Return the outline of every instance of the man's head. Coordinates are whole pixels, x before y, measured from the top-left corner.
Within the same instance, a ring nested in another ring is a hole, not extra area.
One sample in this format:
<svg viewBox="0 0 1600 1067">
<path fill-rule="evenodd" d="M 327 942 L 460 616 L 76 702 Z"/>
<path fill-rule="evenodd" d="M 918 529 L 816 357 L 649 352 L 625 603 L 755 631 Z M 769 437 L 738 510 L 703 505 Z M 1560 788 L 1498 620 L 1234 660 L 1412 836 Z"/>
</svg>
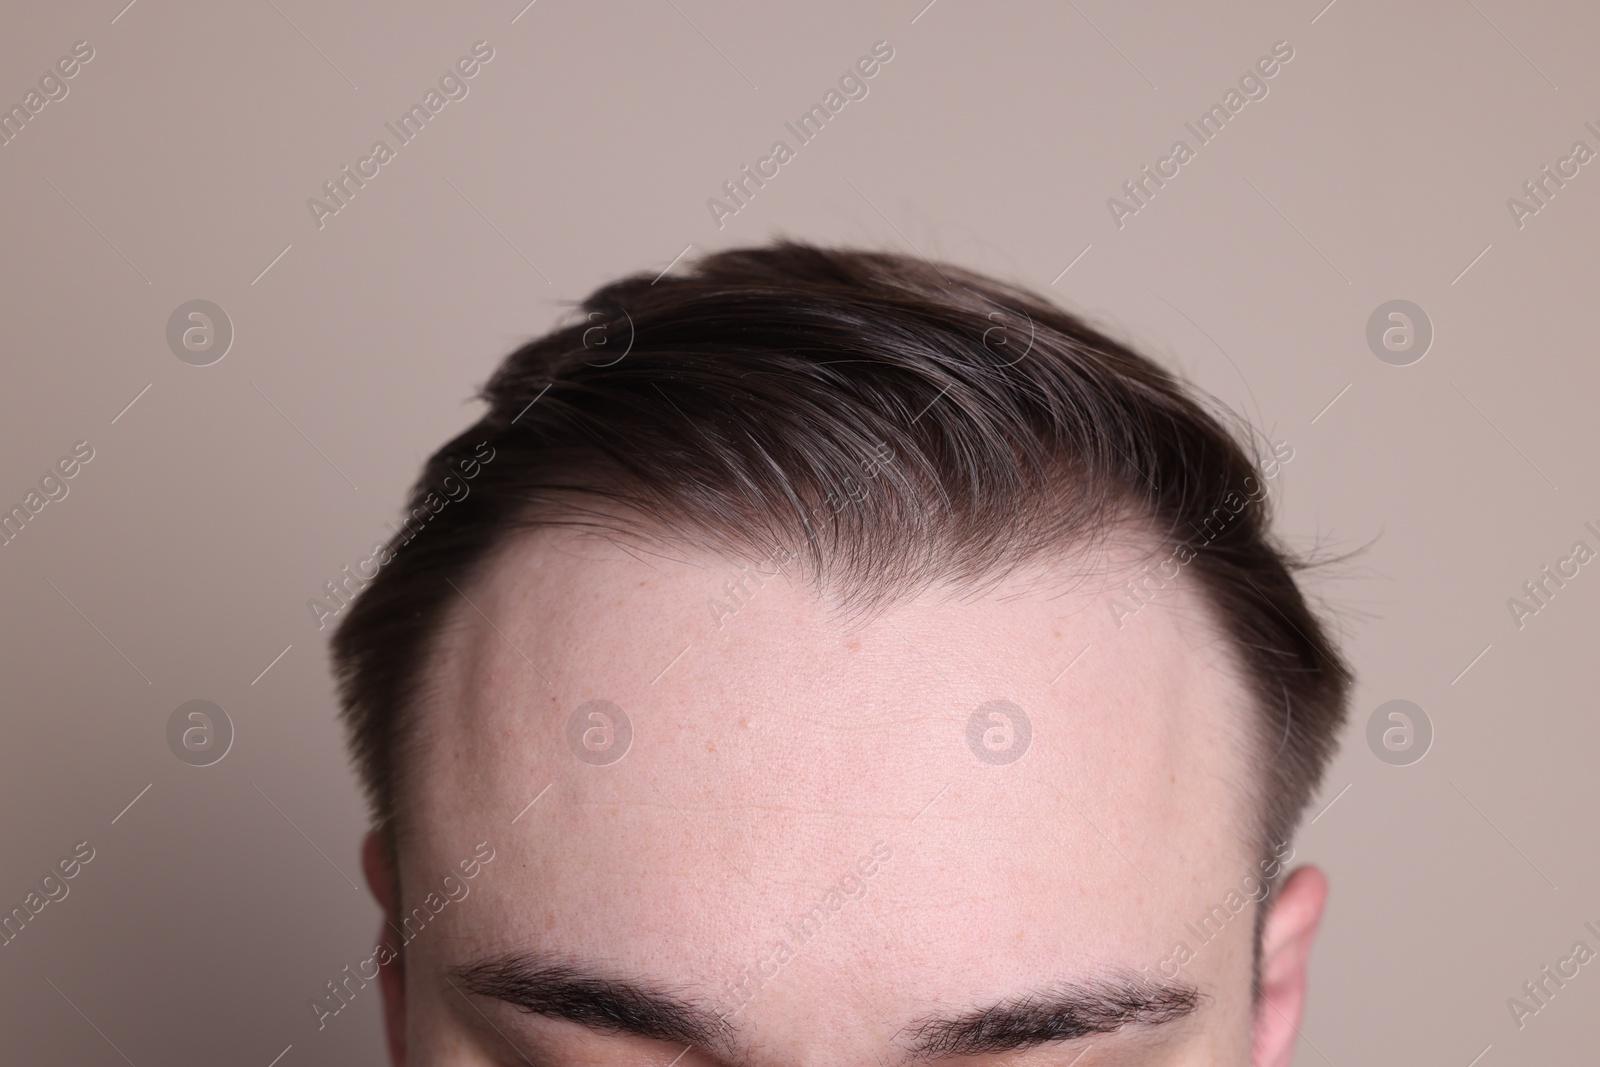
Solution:
<svg viewBox="0 0 1600 1067">
<path fill-rule="evenodd" d="M 708 256 L 684 276 L 626 279 L 595 292 L 577 322 L 513 352 L 487 386 L 488 414 L 429 461 L 412 497 L 412 516 L 340 626 L 333 647 L 355 751 L 378 818 L 365 866 L 387 914 L 386 992 L 392 1040 L 415 1063 L 830 1063 L 1068 1064 L 1288 1062 L 1324 882 L 1312 868 L 1280 880 L 1292 833 L 1343 723 L 1347 675 L 1269 532 L 1267 487 L 1292 450 L 1259 459 L 1166 372 L 1035 296 L 970 273 L 900 257 L 783 244 Z"/>
</svg>

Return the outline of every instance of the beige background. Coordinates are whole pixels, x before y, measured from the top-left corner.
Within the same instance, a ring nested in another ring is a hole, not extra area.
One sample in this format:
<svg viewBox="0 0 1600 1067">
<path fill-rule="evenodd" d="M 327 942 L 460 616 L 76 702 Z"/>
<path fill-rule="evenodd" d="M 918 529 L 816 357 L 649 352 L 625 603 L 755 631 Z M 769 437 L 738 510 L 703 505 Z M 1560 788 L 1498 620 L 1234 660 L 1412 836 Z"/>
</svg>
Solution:
<svg viewBox="0 0 1600 1067">
<path fill-rule="evenodd" d="M 606 278 L 781 233 L 941 256 L 1038 287 L 1184 372 L 1296 450 L 1279 483 L 1283 528 L 1296 544 L 1371 550 L 1315 580 L 1359 669 L 1353 724 L 1298 847 L 1333 878 L 1299 1064 L 1568 1064 L 1595 1060 L 1600 965 L 1588 967 L 1519 1032 L 1505 1001 L 1600 921 L 1595 647 L 1600 565 L 1589 566 L 1519 631 L 1505 601 L 1600 521 L 1593 316 L 1600 164 L 1590 165 L 1519 231 L 1505 201 L 1600 121 L 1599 13 L 1592 5 L 1474 0 L 1181 4 L 812 3 L 785 8 L 693 0 L 613 4 L 504 0 L 400 9 L 369 1 L 9 3 L 0 40 L 0 103 L 11 106 L 78 39 L 96 56 L 0 155 L 4 376 L 0 397 L 0 503 L 12 504 L 79 439 L 96 457 L 0 554 L 5 704 L 0 763 L 0 905 L 8 911 L 75 841 L 89 840 L 97 856 L 0 957 L 0 1025 L 7 1064 L 349 1064 L 381 1060 L 376 989 L 317 1032 L 306 1002 L 340 967 L 368 955 L 378 912 L 357 884 L 364 814 L 339 743 L 324 648 L 305 601 L 383 535 L 421 458 L 476 416 L 471 394 L 501 355 Z M 320 231 L 305 204 L 479 39 L 496 52 L 470 86 Z M 870 86 L 721 230 L 705 203 L 882 38 L 896 53 Z M 1122 230 L 1105 204 L 1280 39 L 1294 60 Z M 1437 730 L 1431 753 L 1411 767 L 1382 764 L 1363 740 L 1367 714 L 1396 696 L 1420 703 Z M 221 304 L 238 334 L 226 359 L 202 369 L 178 361 L 164 341 L 167 315 L 194 297 Z M 223 705 L 238 734 L 223 762 L 197 770 L 167 750 L 166 717 L 193 697 Z M 1407 368 L 1380 363 L 1363 337 L 1369 313 L 1392 297 L 1418 302 L 1437 330 L 1428 356 Z"/>
</svg>

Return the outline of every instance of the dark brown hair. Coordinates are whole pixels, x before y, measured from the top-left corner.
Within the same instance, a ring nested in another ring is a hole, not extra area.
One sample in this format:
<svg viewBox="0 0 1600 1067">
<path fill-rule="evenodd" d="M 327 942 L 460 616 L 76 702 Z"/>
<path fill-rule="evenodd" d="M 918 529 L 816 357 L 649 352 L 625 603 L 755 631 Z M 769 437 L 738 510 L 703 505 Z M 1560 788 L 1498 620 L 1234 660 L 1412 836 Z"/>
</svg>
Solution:
<svg viewBox="0 0 1600 1067">
<path fill-rule="evenodd" d="M 419 533 L 396 536 L 387 562 L 342 618 L 331 647 L 353 750 L 378 823 L 391 832 L 403 788 L 408 715 L 425 683 L 430 645 L 458 595 L 512 531 L 554 523 L 645 532 L 764 558 L 775 545 L 796 545 L 803 571 L 863 612 L 935 581 L 972 584 L 1118 531 L 1134 531 L 1164 555 L 1179 546 L 1235 652 L 1253 704 L 1262 822 L 1249 830 L 1265 856 L 1291 835 L 1323 772 L 1345 715 L 1349 672 L 1292 578 L 1298 564 L 1273 537 L 1258 458 L 1247 436 L 1157 365 L 1027 291 L 958 268 L 906 257 L 785 242 L 709 255 L 679 274 L 629 277 L 600 288 L 582 303 L 577 320 L 521 347 L 505 359 L 484 390 L 488 413 L 429 459 L 412 493 L 411 512 L 435 515 Z M 446 508 L 432 506 L 466 454 L 484 455 L 468 494 Z M 856 494 L 865 461 L 884 456 L 870 491 Z"/>
</svg>

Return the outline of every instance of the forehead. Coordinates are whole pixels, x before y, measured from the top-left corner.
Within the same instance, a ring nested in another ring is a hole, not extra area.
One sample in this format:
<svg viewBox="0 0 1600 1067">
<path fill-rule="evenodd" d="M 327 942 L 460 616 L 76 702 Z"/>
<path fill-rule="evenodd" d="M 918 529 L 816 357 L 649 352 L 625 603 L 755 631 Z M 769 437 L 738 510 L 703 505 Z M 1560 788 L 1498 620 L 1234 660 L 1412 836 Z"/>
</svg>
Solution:
<svg viewBox="0 0 1600 1067">
<path fill-rule="evenodd" d="M 1112 611 L 1110 581 L 994 590 L 965 598 L 937 588 L 853 626 L 775 562 L 741 563 L 708 553 L 664 558 L 547 530 L 513 542 L 464 594 L 437 648 L 409 767 L 404 868 L 426 881 L 488 839 L 500 857 L 476 907 L 459 909 L 457 934 L 479 951 L 535 950 L 598 960 L 630 972 L 667 977 L 703 999 L 732 1008 L 731 986 L 821 905 L 824 930 L 787 964 L 789 988 L 835 999 L 839 1017 L 887 1018 L 1106 967 L 1155 965 L 1192 904 L 1251 868 L 1248 717 L 1231 659 L 1188 578 L 1133 615 Z M 870 996 L 856 981 L 874 975 Z"/>
</svg>

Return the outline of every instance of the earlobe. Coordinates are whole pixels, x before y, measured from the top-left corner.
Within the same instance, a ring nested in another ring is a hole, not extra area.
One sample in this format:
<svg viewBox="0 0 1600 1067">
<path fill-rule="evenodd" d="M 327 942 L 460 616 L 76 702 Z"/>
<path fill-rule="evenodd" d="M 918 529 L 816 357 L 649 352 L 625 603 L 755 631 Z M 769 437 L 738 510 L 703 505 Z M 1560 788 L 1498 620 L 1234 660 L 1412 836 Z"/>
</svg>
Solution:
<svg viewBox="0 0 1600 1067">
<path fill-rule="evenodd" d="M 405 989 L 403 943 L 392 935 L 399 912 L 399 887 L 395 884 L 382 833 L 375 829 L 368 832 L 363 842 L 362 865 L 367 883 L 384 914 L 380 932 L 380 945 L 393 945 L 392 953 L 381 953 L 379 978 L 384 1004 L 385 1026 L 391 1061 L 394 1067 L 403 1067 L 405 1060 Z"/>
<path fill-rule="evenodd" d="M 1252 1063 L 1256 1067 L 1288 1067 L 1293 1056 L 1307 991 L 1307 971 L 1311 949 L 1328 893 L 1327 879 L 1317 867 L 1303 865 L 1290 873 L 1272 902 L 1262 933 L 1260 986 L 1254 1015 Z"/>
</svg>

